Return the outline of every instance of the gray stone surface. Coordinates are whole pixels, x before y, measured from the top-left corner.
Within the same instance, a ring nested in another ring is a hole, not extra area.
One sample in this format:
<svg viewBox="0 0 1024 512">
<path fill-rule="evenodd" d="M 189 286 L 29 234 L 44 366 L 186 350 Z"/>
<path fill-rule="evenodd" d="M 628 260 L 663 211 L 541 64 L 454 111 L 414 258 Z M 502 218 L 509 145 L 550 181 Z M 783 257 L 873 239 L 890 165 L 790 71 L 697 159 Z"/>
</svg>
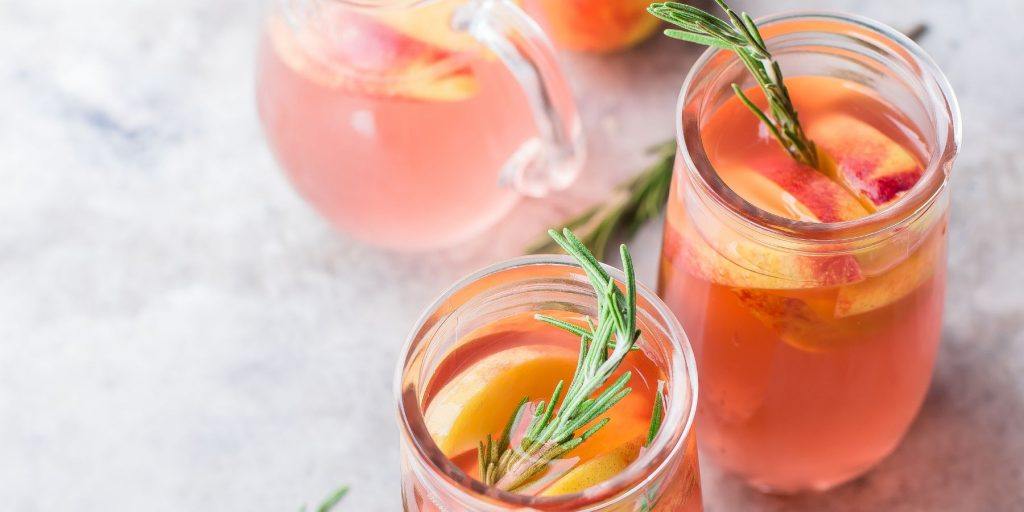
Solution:
<svg viewBox="0 0 1024 512">
<path fill-rule="evenodd" d="M 407 256 L 376 251 L 336 235 L 296 197 L 266 151 L 254 114 L 251 75 L 259 7 L 246 1 L 3 0 L 0 5 L 0 502 L 4 510 L 293 510 L 345 481 L 354 488 L 343 510 L 386 511 L 399 509 L 398 466 L 391 383 L 396 355 L 415 316 L 443 287 L 474 268 L 516 254 L 524 241 L 544 225 L 588 203 L 643 163 L 640 149 L 671 134 L 675 95 L 696 50 L 663 39 L 611 58 L 565 55 L 578 94 L 593 154 L 580 186 L 553 201 L 525 201 L 490 239 L 435 254 Z M 1024 179 L 1024 102 L 1021 98 L 1024 5 L 1018 1 L 836 0 L 828 7 L 856 11 L 901 27 L 925 20 L 932 27 L 923 43 L 949 75 L 960 97 L 965 119 L 965 147 L 955 171 L 948 311 L 935 381 L 922 413 L 901 448 L 865 478 L 825 495 L 786 499 L 760 496 L 704 464 L 708 511 L 1024 510 Z M 654 225 L 633 243 L 647 280 L 653 276 L 659 238 Z M 756 12 L 823 3 L 788 1 L 740 3 Z"/>
</svg>

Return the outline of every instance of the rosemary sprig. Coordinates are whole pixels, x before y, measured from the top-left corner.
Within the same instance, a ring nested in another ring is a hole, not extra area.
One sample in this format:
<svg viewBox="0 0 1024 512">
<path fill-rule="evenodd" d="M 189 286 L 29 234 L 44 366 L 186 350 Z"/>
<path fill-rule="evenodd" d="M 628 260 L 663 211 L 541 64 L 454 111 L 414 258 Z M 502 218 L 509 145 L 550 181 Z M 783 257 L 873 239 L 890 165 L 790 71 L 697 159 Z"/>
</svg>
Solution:
<svg viewBox="0 0 1024 512">
<path fill-rule="evenodd" d="M 601 259 L 605 259 L 608 242 L 616 235 L 620 233 L 630 238 L 649 220 L 659 215 L 667 200 L 676 150 L 675 141 L 666 141 L 651 148 L 647 151 L 658 158 L 655 162 L 635 177 L 616 186 L 609 199 L 566 221 L 565 227 L 575 232 L 591 252 Z M 558 249 L 557 243 L 548 236 L 543 236 L 526 250 L 530 253 L 550 253 Z"/>
<path fill-rule="evenodd" d="M 651 418 L 651 421 L 644 446 L 648 448 L 659 431 L 664 418 L 664 393 L 665 381 L 659 381 Z M 637 512 L 651 512 L 657 504 L 659 500 L 660 484 L 654 484 L 645 491 L 637 507 Z"/>
<path fill-rule="evenodd" d="M 349 487 L 347 485 L 339 488 L 326 498 L 316 510 L 319 512 L 331 512 L 349 491 Z M 299 512 L 305 512 L 307 507 L 302 506 L 299 510 Z"/>
<path fill-rule="evenodd" d="M 758 108 L 735 83 L 732 88 L 741 101 L 766 125 L 785 150 L 796 160 L 817 169 L 820 165 L 816 146 L 805 134 L 800 124 L 798 114 L 792 102 L 779 65 L 769 51 L 756 25 L 747 13 L 737 14 L 728 7 L 723 0 L 714 0 L 727 14 L 728 22 L 698 8 L 678 2 L 652 3 L 647 10 L 655 16 L 679 27 L 679 29 L 667 29 L 664 34 L 677 39 L 720 48 L 734 52 L 753 75 L 767 98 L 771 115 Z"/>
<path fill-rule="evenodd" d="M 567 227 L 560 233 L 550 229 L 549 236 L 579 263 L 595 291 L 597 298 L 598 321 L 583 327 L 541 315 L 535 318 L 580 336 L 580 348 L 576 370 L 567 388 L 561 380 L 547 402 L 541 401 L 529 421 L 524 436 L 517 446 L 512 446 L 512 430 L 527 410 L 528 397 L 522 400 L 497 441 L 489 435 L 486 440 L 479 443 L 478 460 L 483 482 L 512 492 L 521 487 L 546 468 L 548 463 L 577 447 L 608 424 L 610 418 L 597 419 L 632 391 L 627 385 L 632 372 L 625 372 L 610 385 L 598 392 L 619 366 L 639 338 L 636 321 L 636 281 L 631 257 L 625 245 L 619 246 L 627 287 L 624 294 L 591 252 Z"/>
</svg>

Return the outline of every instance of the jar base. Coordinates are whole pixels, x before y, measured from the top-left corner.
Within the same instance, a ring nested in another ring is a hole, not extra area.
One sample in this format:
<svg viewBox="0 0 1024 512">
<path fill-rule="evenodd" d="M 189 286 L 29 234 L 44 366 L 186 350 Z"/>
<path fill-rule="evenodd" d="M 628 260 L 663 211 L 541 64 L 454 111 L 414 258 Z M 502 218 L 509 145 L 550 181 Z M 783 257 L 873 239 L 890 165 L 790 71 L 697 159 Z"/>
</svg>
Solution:
<svg viewBox="0 0 1024 512">
<path fill-rule="evenodd" d="M 835 476 L 807 481 L 786 483 L 771 479 L 751 477 L 735 472 L 730 473 L 743 481 L 752 488 L 764 494 L 776 496 L 788 496 L 819 493 L 825 492 L 858 479 L 865 475 L 877 465 L 879 461 L 859 466 Z"/>
</svg>

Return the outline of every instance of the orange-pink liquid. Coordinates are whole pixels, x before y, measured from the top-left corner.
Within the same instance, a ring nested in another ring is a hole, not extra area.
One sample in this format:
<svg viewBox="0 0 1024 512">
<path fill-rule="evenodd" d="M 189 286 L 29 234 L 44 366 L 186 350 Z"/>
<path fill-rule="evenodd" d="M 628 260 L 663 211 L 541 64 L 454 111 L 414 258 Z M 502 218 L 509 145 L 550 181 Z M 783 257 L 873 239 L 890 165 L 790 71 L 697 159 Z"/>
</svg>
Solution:
<svg viewBox="0 0 1024 512">
<path fill-rule="evenodd" d="M 693 212 L 688 212 L 681 198 L 690 192 L 679 168 L 668 205 L 659 283 L 661 295 L 678 316 L 694 348 L 700 380 L 699 420 L 702 450 L 721 465 L 762 489 L 779 492 L 826 489 L 863 473 L 894 449 L 917 413 L 929 385 L 941 329 L 945 281 L 946 222 L 944 215 L 919 237 L 920 243 L 907 254 L 887 255 L 884 246 L 873 253 L 829 256 L 819 260 L 763 251 L 764 261 L 801 274 L 805 283 L 774 278 L 736 263 L 735 253 L 727 257 L 722 252 L 738 246 L 723 242 L 724 233 L 697 229 Z M 761 129 L 754 117 L 733 99 L 713 114 L 701 133 L 710 158 L 725 182 L 755 205 L 795 219 L 813 212 L 826 216 L 840 211 L 826 193 L 815 194 L 785 183 L 778 190 L 744 173 L 759 166 L 788 165 L 788 157 Z M 867 92 L 836 79 L 798 79 L 787 81 L 805 126 L 837 111 L 867 122 L 916 155 L 917 150 L 899 114 Z M 743 246 L 748 255 L 759 250 L 755 244 Z"/>
<path fill-rule="evenodd" d="M 422 249 L 449 245 L 484 229 L 508 212 L 518 198 L 501 172 L 513 154 L 537 132 L 526 100 L 513 77 L 494 56 L 443 49 L 353 14 L 341 13 L 348 17 L 333 21 L 344 36 L 333 39 L 297 32 L 281 20 L 271 19 L 261 46 L 258 71 L 258 107 L 271 148 L 299 192 L 324 216 L 344 232 L 373 244 L 403 249 Z M 318 37 L 315 51 L 301 42 Z"/>
</svg>

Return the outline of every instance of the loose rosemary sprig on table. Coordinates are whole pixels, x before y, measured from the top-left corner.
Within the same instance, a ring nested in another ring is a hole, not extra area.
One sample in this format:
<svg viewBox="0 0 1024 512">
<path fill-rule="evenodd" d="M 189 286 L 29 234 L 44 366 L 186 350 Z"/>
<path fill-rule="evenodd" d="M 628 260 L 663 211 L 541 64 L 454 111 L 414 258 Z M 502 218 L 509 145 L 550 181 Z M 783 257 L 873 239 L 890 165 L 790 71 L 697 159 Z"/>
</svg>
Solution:
<svg viewBox="0 0 1024 512">
<path fill-rule="evenodd" d="M 601 259 L 605 258 L 608 243 L 614 235 L 619 234 L 631 237 L 649 220 L 658 216 L 666 203 L 669 191 L 676 149 L 675 141 L 667 141 L 649 149 L 649 153 L 657 158 L 655 162 L 635 177 L 615 187 L 609 199 L 566 221 L 565 227 L 575 232 L 591 252 Z M 558 247 L 556 242 L 546 235 L 527 248 L 528 253 L 553 253 Z"/>
<path fill-rule="evenodd" d="M 632 391 L 627 385 L 632 372 L 625 372 L 611 384 L 598 392 L 619 366 L 639 338 L 636 320 L 636 281 L 631 257 L 626 245 L 620 246 L 626 292 L 622 292 L 590 251 L 567 227 L 560 233 L 550 229 L 549 236 L 579 263 L 595 291 L 597 302 L 598 320 L 596 325 L 589 321 L 586 327 L 575 325 L 544 315 L 535 315 L 537 319 L 580 336 L 580 348 L 576 370 L 567 388 L 562 380 L 557 384 L 549 400 L 538 403 L 520 442 L 513 442 L 513 430 L 527 410 L 528 396 L 522 400 L 497 441 L 489 435 L 478 447 L 478 460 L 483 482 L 510 492 L 520 488 L 545 469 L 548 463 L 571 451 L 608 424 L 610 418 L 597 419 Z"/>
<path fill-rule="evenodd" d="M 345 496 L 349 492 L 349 488 L 347 485 L 339 488 L 326 498 L 316 510 L 318 512 L 331 512 Z M 299 512 L 306 512 L 306 507 L 302 506 L 299 510 Z"/>
</svg>

